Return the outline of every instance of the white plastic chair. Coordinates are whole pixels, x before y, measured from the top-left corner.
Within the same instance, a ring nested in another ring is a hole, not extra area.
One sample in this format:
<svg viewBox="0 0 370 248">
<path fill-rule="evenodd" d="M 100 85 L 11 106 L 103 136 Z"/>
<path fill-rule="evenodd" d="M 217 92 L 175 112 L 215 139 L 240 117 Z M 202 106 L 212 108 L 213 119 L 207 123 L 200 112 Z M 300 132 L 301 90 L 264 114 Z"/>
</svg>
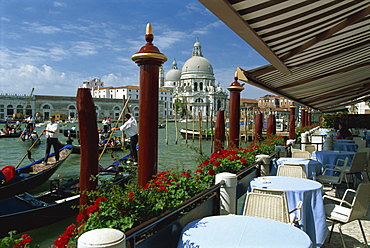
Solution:
<svg viewBox="0 0 370 248">
<path fill-rule="evenodd" d="M 316 146 L 314 145 L 305 145 L 304 147 L 305 151 L 308 151 L 311 155 L 315 150 L 316 152 Z"/>
<path fill-rule="evenodd" d="M 336 203 L 330 203 L 324 204 L 325 212 L 327 219 L 333 221 L 332 226 L 330 233 L 328 243 L 330 241 L 334 226 L 337 222 L 339 224 L 338 229 L 339 227 L 340 234 L 342 241 L 344 247 L 346 247 L 342 233 L 341 226 L 357 219 L 367 248 L 368 247 L 366 237 L 361 223 L 360 218 L 366 216 L 368 210 L 370 199 L 370 182 L 366 183 L 361 183 L 356 191 L 352 189 L 347 189 L 342 199 L 337 198 L 325 195 L 323 196 L 323 200 L 331 200 Z M 351 203 L 346 200 L 349 193 L 355 193 L 354 197 Z"/>
<path fill-rule="evenodd" d="M 348 175 L 351 175 L 353 180 L 354 185 L 356 181 L 356 177 L 355 174 L 358 173 L 362 174 L 361 173 L 366 170 L 367 162 L 367 152 L 356 152 L 350 166 L 345 169 L 343 173 L 344 173 L 345 181 L 346 179 L 347 188 L 349 188 Z"/>
<path fill-rule="evenodd" d="M 277 172 L 277 176 L 281 176 L 294 177 L 307 179 L 306 168 L 307 167 L 303 164 L 284 164 L 279 166 Z"/>
<path fill-rule="evenodd" d="M 288 204 L 285 191 L 281 190 L 271 190 L 267 189 L 253 188 L 252 192 L 248 193 L 245 202 L 244 210 L 242 215 L 259 217 L 271 219 L 294 225 L 296 223 L 300 220 L 302 215 L 301 211 L 302 201 L 298 202 L 297 207 L 290 212 L 288 208 Z M 295 211 L 299 211 L 300 213 L 298 219 L 294 213 Z"/>
<path fill-rule="evenodd" d="M 301 158 L 310 159 L 311 157 L 311 153 L 307 151 L 292 151 L 292 158 Z"/>
<path fill-rule="evenodd" d="M 317 175 L 316 180 L 324 184 L 326 183 L 331 185 L 331 190 L 336 185 L 341 184 L 344 176 L 344 170 L 346 169 L 348 162 L 348 158 L 347 156 L 344 160 L 342 159 L 338 159 L 336 163 L 336 165 L 331 165 L 329 164 L 325 165 L 324 170 L 322 175 Z M 332 173 L 332 175 L 328 175 L 328 171 Z M 344 163 L 341 166 L 340 163 Z"/>
</svg>

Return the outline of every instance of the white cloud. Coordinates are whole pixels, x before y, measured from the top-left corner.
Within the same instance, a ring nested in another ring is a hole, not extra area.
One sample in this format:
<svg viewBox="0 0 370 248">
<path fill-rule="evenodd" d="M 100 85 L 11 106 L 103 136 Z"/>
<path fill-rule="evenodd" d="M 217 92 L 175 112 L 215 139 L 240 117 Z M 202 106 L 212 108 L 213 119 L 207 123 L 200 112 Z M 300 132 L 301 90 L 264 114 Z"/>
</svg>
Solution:
<svg viewBox="0 0 370 248">
<path fill-rule="evenodd" d="M 70 49 L 71 52 L 76 54 L 79 56 L 87 56 L 92 55 L 97 53 L 97 49 L 100 47 L 98 45 L 90 42 L 84 41 L 77 41 L 76 43 L 75 41 Z"/>
<path fill-rule="evenodd" d="M 1 17 L 0 20 L 3 21 L 10 22 L 10 19 L 9 19 L 5 17 Z"/>
<path fill-rule="evenodd" d="M 25 25 L 22 29 L 30 32 L 40 33 L 47 34 L 54 34 L 59 32 L 62 30 L 59 28 L 54 26 L 42 25 L 36 22 L 31 23 L 29 22 L 23 22 L 24 26 Z"/>
<path fill-rule="evenodd" d="M 54 2 L 53 6 L 54 4 L 54 7 L 62 7 L 66 6 L 66 4 L 61 2 Z"/>
<path fill-rule="evenodd" d="M 35 88 L 35 94 L 60 95 L 71 95 L 75 94 L 76 89 L 78 86 L 74 77 L 76 77 L 71 75 L 67 76 L 65 73 L 56 71 L 50 66 L 46 65 L 42 65 L 41 68 L 31 65 L 24 65 L 19 67 L 8 69 L 0 68 L 0 92 L 13 94 L 14 93 L 21 94 L 25 94 L 29 93 L 32 88 Z M 82 86 L 82 79 L 78 84 Z"/>
</svg>

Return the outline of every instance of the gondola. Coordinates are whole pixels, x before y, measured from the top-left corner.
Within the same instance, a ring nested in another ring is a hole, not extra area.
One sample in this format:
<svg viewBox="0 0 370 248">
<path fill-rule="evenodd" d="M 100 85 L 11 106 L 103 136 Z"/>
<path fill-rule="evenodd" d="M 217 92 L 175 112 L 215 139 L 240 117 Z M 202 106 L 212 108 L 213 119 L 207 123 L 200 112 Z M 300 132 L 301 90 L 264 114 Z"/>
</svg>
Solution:
<svg viewBox="0 0 370 248">
<path fill-rule="evenodd" d="M 185 139 L 187 136 L 187 139 L 199 139 L 200 135 L 200 132 L 197 130 L 193 130 L 195 131 L 188 129 L 181 129 L 180 132 L 183 138 Z M 210 139 L 214 136 L 211 134 L 207 134 L 203 133 L 202 135 L 202 139 Z"/>
<path fill-rule="evenodd" d="M 64 133 L 63 134 L 65 137 L 78 138 L 79 134 L 79 131 L 77 131 L 73 129 L 60 129 L 60 133 Z"/>
<path fill-rule="evenodd" d="M 2 134 L 1 133 L 0 138 L 16 138 L 20 137 L 22 132 L 20 131 L 16 132 L 4 134 Z"/>
<path fill-rule="evenodd" d="M 20 194 L 7 199 L 0 202 L 0 222 L 2 227 L 0 229 L 0 238 L 8 235 L 8 232 L 14 230 L 19 233 L 46 226 L 57 222 L 78 214 L 79 209 L 76 207 L 79 203 L 80 196 L 78 193 L 78 179 L 71 179 L 62 184 L 58 181 L 60 179 L 50 180 L 51 185 L 50 190 L 34 195 L 27 193 Z M 99 174 L 99 185 L 98 189 L 109 187 L 111 185 L 123 185 L 129 181 L 130 173 L 115 172 Z"/>
<path fill-rule="evenodd" d="M 0 200 L 13 196 L 17 194 L 23 193 L 40 185 L 46 182 L 58 169 L 67 158 L 68 158 L 72 151 L 72 146 L 68 144 L 63 147 L 59 150 L 60 156 L 59 161 L 55 161 L 55 154 L 53 153 L 49 155 L 48 162 L 46 165 L 42 165 L 44 158 L 38 160 L 28 165 L 21 168 L 17 169 L 13 166 L 9 165 L 4 167 L 0 170 Z"/>
</svg>

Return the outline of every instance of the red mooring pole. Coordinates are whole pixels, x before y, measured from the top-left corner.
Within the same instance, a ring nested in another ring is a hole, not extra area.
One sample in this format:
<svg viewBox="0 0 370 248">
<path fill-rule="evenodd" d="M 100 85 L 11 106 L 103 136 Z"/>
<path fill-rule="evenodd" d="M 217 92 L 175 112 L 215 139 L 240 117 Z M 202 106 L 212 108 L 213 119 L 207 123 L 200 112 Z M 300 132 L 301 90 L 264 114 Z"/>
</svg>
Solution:
<svg viewBox="0 0 370 248">
<path fill-rule="evenodd" d="M 154 37 L 152 33 L 152 29 L 151 24 L 148 23 L 146 29 L 146 33 L 145 37 L 146 43 L 139 51 L 132 56 L 132 60 L 140 67 L 140 79 L 139 116 L 139 134 L 138 169 L 138 184 L 143 187 L 144 187 L 149 180 L 151 180 L 153 176 L 157 174 L 158 146 L 158 109 L 159 87 L 159 67 L 167 60 L 166 56 L 160 53 L 159 49 L 152 44 Z"/>
<path fill-rule="evenodd" d="M 301 128 L 304 128 L 306 123 L 306 122 L 305 107 L 302 107 L 301 110 Z"/>
<path fill-rule="evenodd" d="M 256 113 L 255 120 L 255 132 L 254 141 L 257 142 L 262 140 L 263 123 L 263 117 L 262 113 L 258 113 L 257 115 Z"/>
<path fill-rule="evenodd" d="M 240 123 L 240 92 L 245 89 L 244 88 L 237 80 L 239 79 L 238 78 L 235 73 L 235 75 L 234 80 L 229 87 L 226 88 L 230 91 L 230 99 L 229 114 L 230 112 L 229 122 L 230 126 L 229 127 L 229 148 L 238 148 L 239 146 Z"/>
<path fill-rule="evenodd" d="M 77 93 L 76 102 L 78 112 L 79 126 L 79 136 L 81 148 L 80 155 L 80 178 L 79 182 L 81 194 L 79 204 L 83 206 L 89 203 L 88 196 L 83 192 L 95 190 L 97 186 L 97 180 L 90 180 L 91 176 L 96 176 L 98 173 L 98 136 L 97 127 L 96 110 L 95 105 L 93 101 L 90 89 L 86 88 L 79 88 Z M 86 209 L 81 208 L 80 213 L 86 217 Z"/>
<path fill-rule="evenodd" d="M 267 125 L 267 136 L 268 138 L 272 137 L 272 135 L 276 134 L 276 122 L 275 115 L 270 115 L 268 116 Z"/>
<path fill-rule="evenodd" d="M 215 128 L 214 147 L 214 152 L 218 152 L 222 149 L 224 148 L 225 136 L 225 125 L 224 110 L 219 110 L 217 114 L 216 124 Z"/>
<path fill-rule="evenodd" d="M 296 105 L 295 107 L 294 102 L 291 102 L 293 103 L 289 106 L 290 110 L 290 114 L 289 131 L 289 139 L 295 139 L 295 113 Z"/>
</svg>

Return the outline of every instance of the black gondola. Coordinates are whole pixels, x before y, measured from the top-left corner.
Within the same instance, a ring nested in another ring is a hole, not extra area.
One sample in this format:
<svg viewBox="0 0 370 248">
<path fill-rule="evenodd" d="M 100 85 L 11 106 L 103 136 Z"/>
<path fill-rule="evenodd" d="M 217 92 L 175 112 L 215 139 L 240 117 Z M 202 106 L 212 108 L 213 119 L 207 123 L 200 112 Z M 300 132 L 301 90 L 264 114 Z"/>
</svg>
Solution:
<svg viewBox="0 0 370 248">
<path fill-rule="evenodd" d="M 51 186 L 49 191 L 44 192 L 34 195 L 27 193 L 14 196 L 6 200 L 0 201 L 0 222 L 2 226 L 0 229 L 0 238 L 8 235 L 8 232 L 14 230 L 19 233 L 46 226 L 57 222 L 78 214 L 79 209 L 76 207 L 79 203 L 80 196 L 78 193 L 78 180 L 69 180 L 65 183 L 59 186 L 59 179 L 51 180 Z M 105 188 L 111 185 L 124 185 L 128 181 L 130 173 L 110 172 L 109 174 L 105 173 L 99 176 L 99 181 L 101 181 L 99 188 Z"/>
<path fill-rule="evenodd" d="M 13 196 L 17 194 L 23 193 L 40 185 L 46 182 L 57 170 L 68 157 L 72 151 L 72 146 L 68 144 L 63 147 L 59 150 L 60 156 L 59 161 L 55 161 L 55 153 L 50 154 L 48 159 L 49 163 L 45 165 L 42 164 L 44 158 L 38 160 L 28 165 L 21 168 L 17 169 L 13 166 L 7 166 L 3 167 L 0 171 L 0 200 Z"/>
</svg>

